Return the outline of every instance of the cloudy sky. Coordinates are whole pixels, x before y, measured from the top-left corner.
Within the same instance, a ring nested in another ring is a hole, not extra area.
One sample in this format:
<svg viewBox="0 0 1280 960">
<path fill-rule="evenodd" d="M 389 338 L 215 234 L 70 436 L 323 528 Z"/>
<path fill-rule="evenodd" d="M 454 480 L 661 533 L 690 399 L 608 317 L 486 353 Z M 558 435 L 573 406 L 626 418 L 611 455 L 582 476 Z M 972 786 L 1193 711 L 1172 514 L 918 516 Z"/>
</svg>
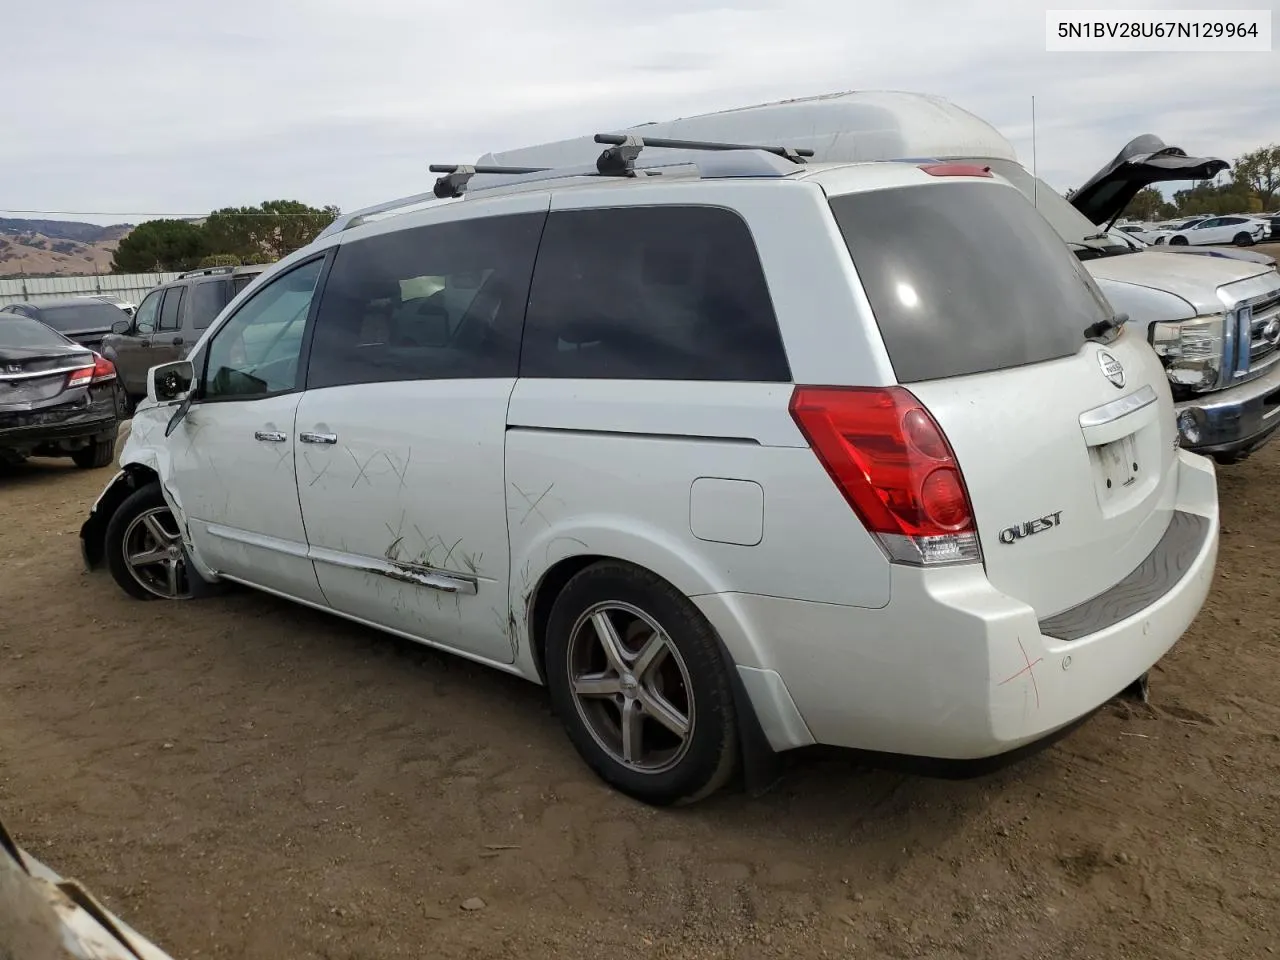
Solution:
<svg viewBox="0 0 1280 960">
<path fill-rule="evenodd" d="M 1280 53 L 1224 54 L 1046 53 L 1044 5 L 1026 0 L 905 0 L 875 4 L 850 0 L 469 0 L 224 0 L 211 4 L 176 4 L 160 0 L 44 0 L 36 4 L 2 0 L 6 66 L 0 109 L 0 210 L 71 211 L 92 222 L 145 219 L 149 213 L 201 214 L 215 207 L 289 198 L 348 209 L 429 188 L 428 162 L 469 162 L 488 151 L 735 106 L 847 89 L 907 89 L 940 94 L 996 124 L 1031 163 L 1030 98 L 1036 97 L 1038 172 L 1059 190 L 1080 183 L 1138 133 L 1151 132 L 1194 153 L 1231 157 L 1280 137 Z M 1196 2 L 1128 0 L 1127 8 L 1195 8 Z M 1238 5 L 1275 9 L 1275 0 L 1240 0 Z"/>
</svg>

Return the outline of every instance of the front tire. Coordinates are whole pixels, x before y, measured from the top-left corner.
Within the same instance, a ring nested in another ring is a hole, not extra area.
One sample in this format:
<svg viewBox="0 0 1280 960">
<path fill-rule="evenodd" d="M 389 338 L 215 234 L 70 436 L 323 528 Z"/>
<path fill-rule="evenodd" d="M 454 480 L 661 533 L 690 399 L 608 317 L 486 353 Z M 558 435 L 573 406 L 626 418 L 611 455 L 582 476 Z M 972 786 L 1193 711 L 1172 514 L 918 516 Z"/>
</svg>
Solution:
<svg viewBox="0 0 1280 960">
<path fill-rule="evenodd" d="M 177 522 L 164 498 L 157 480 L 137 490 L 123 501 L 109 520 L 105 535 L 105 552 L 110 572 L 120 587 L 133 597 L 143 600 L 165 599 L 182 600 L 192 597 L 191 577 L 196 575 L 189 569 Z"/>
<path fill-rule="evenodd" d="M 72 452 L 71 459 L 76 466 L 83 469 L 95 469 L 107 466 L 115 460 L 116 442 L 114 436 L 105 438 L 96 438 L 88 445 Z"/>
<path fill-rule="evenodd" d="M 738 756 L 738 728 L 728 673 L 713 629 L 683 594 L 652 573 L 624 563 L 604 561 L 582 570 L 566 585 L 552 608 L 547 630 L 546 673 L 552 702 L 578 752 L 601 779 L 637 800 L 657 806 L 690 803 L 712 794 L 731 778 Z"/>
</svg>

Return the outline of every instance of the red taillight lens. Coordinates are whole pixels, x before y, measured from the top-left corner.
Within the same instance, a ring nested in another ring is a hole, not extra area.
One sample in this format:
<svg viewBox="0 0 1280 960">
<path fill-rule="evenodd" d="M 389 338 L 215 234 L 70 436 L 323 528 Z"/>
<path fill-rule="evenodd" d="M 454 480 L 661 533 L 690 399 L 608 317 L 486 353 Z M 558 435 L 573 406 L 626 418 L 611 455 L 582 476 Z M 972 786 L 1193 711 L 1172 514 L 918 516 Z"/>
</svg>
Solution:
<svg viewBox="0 0 1280 960">
<path fill-rule="evenodd" d="M 106 358 L 99 355 L 95 355 L 95 362 L 92 374 L 92 382 L 101 382 L 111 380 L 117 376 L 116 369 L 111 361 Z"/>
<path fill-rule="evenodd" d="M 911 393 L 903 388 L 813 387 L 797 386 L 790 403 L 790 413 L 824 467 L 869 531 L 879 536 L 894 559 L 922 563 L 979 559 L 978 545 L 970 501 L 953 451 L 935 420 Z"/>
<path fill-rule="evenodd" d="M 72 388 L 85 386 L 91 383 L 93 378 L 95 366 L 90 366 L 74 370 L 68 373 L 67 388 Z"/>
</svg>

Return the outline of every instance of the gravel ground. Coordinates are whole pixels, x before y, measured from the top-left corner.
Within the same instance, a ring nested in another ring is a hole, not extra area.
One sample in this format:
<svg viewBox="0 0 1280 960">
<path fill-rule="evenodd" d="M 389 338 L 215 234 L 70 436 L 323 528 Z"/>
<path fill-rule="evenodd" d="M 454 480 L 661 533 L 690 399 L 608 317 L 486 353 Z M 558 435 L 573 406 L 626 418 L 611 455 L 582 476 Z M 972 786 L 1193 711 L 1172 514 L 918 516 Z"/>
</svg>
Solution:
<svg viewBox="0 0 1280 960">
<path fill-rule="evenodd" d="M 1225 524 L 1217 582 L 1202 616 L 1153 675 L 1151 704 L 1117 700 L 1062 742 L 1018 765 L 981 780 L 952 783 L 866 769 L 838 756 L 794 761 L 780 785 L 760 799 L 734 792 L 688 810 L 655 812 L 604 789 L 576 758 L 538 688 L 247 590 L 179 606 L 129 601 L 106 575 L 82 572 L 76 533 L 86 508 L 111 473 L 40 460 L 0 473 L 0 813 L 22 844 L 65 875 L 74 876 L 177 957 L 297 958 L 484 957 L 559 958 L 706 957 L 1257 958 L 1280 949 L 1280 759 L 1280 645 L 1275 618 L 1280 607 L 1280 443 L 1241 465 L 1219 469 Z"/>
</svg>

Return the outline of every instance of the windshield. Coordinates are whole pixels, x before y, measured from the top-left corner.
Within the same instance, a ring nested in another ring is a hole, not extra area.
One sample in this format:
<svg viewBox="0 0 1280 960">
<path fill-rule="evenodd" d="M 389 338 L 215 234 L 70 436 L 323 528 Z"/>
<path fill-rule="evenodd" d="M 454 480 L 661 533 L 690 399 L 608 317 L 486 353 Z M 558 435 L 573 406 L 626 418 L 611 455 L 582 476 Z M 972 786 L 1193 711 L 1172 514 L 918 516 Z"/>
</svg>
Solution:
<svg viewBox="0 0 1280 960">
<path fill-rule="evenodd" d="M 833 197 L 829 202 L 871 305 L 898 380 L 905 383 L 967 375 L 1074 356 L 1086 339 L 1086 329 L 1113 316 L 1097 286 L 1033 207 L 1013 190 L 999 184 L 966 182 L 878 190 Z"/>
<path fill-rule="evenodd" d="M 36 305 L 40 314 L 40 320 L 56 330 L 63 332 L 98 330 L 107 330 L 116 322 L 129 317 L 118 308 L 108 303 L 92 300 L 87 300 L 82 304 L 51 306 Z"/>
<path fill-rule="evenodd" d="M 68 341 L 41 322 L 19 315 L 18 314 L 0 314 L 0 348 L 35 348 L 64 347 L 68 345 Z"/>
</svg>

